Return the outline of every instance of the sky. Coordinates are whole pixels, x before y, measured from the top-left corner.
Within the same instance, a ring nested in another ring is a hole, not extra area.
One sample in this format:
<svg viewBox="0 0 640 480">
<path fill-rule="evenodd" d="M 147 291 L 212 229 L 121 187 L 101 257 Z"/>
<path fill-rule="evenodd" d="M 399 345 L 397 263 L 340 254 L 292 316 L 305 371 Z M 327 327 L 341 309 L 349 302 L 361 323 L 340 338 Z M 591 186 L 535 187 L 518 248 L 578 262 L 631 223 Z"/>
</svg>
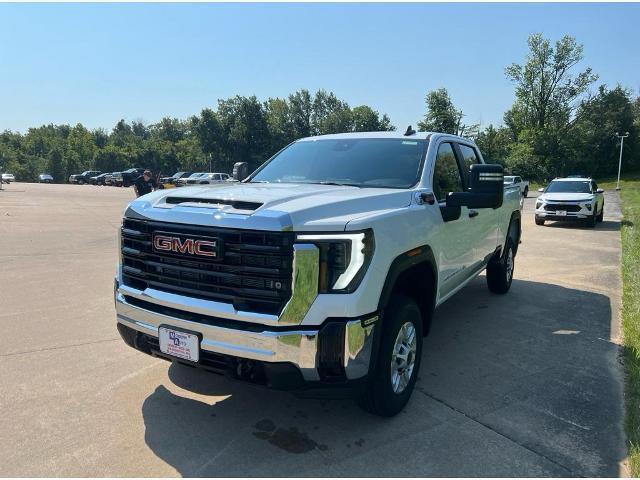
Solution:
<svg viewBox="0 0 640 480">
<path fill-rule="evenodd" d="M 209 106 L 215 108 L 218 99 L 239 95 L 256 95 L 260 100 L 285 96 L 299 89 L 328 89 L 353 106 L 366 104 L 389 116 L 399 130 L 422 119 L 426 110 L 424 98 L 427 91 L 445 86 L 456 105 L 466 113 L 465 123 L 499 124 L 514 99 L 514 85 L 504 76 L 504 68 L 514 62 L 522 63 L 527 53 L 527 36 L 538 31 L 554 41 L 567 33 L 584 45 L 584 66 L 591 66 L 600 77 L 597 84 L 622 85 L 640 93 L 640 42 L 637 35 L 640 22 L 640 4 L 455 4 L 0 4 L 0 130 L 22 131 L 44 124 L 81 123 L 90 128 L 112 128 L 120 118 L 153 123 L 166 116 L 186 118 Z"/>
</svg>

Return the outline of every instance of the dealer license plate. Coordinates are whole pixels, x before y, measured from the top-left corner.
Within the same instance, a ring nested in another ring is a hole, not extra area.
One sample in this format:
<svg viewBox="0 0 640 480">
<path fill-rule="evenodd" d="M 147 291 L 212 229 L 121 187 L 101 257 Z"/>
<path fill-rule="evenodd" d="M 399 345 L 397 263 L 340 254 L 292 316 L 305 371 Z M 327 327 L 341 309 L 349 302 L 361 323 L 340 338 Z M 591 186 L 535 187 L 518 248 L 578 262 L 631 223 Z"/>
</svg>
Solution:
<svg viewBox="0 0 640 480">
<path fill-rule="evenodd" d="M 199 337 L 197 334 L 176 330 L 166 327 L 160 326 L 158 331 L 159 333 L 159 345 L 161 352 L 172 356 L 194 362 L 199 362 Z"/>
</svg>

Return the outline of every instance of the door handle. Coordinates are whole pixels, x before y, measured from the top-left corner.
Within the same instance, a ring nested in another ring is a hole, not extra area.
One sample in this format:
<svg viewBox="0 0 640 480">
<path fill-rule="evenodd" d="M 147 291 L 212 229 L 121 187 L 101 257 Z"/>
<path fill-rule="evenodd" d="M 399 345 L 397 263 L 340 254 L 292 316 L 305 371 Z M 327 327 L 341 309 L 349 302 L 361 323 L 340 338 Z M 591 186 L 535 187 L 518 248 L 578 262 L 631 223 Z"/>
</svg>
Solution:
<svg viewBox="0 0 640 480">
<path fill-rule="evenodd" d="M 468 215 L 471 218 L 478 216 L 479 212 L 475 210 L 469 210 Z"/>
</svg>

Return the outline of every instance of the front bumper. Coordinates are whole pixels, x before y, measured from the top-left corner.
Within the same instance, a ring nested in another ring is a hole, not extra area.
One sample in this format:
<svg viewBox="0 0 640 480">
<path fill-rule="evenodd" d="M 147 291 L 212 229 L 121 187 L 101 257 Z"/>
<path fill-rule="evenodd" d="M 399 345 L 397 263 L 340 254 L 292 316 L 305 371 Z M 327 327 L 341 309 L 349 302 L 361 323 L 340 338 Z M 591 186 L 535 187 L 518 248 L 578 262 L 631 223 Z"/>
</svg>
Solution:
<svg viewBox="0 0 640 480">
<path fill-rule="evenodd" d="M 585 220 L 591 217 L 592 213 L 585 214 L 583 213 L 567 212 L 566 215 L 557 215 L 552 212 L 540 211 L 536 211 L 535 214 L 537 218 L 553 221 L 572 221 Z"/>
<path fill-rule="evenodd" d="M 585 220 L 589 218 L 593 215 L 593 208 L 595 208 L 595 203 L 593 203 L 592 208 L 588 209 L 584 204 L 592 202 L 577 203 L 579 202 L 567 202 L 565 205 L 553 203 L 551 209 L 545 209 L 545 207 L 549 208 L 544 202 L 540 207 L 535 209 L 535 217 L 541 219 L 559 221 L 566 221 Z M 558 215 L 559 210 L 565 213 L 560 215 Z"/>
<path fill-rule="evenodd" d="M 120 333 L 128 344 L 146 353 L 163 356 L 157 347 L 158 329 L 160 325 L 171 326 L 199 333 L 201 338 L 200 346 L 203 360 L 199 366 L 251 381 L 251 374 L 243 375 L 243 370 L 271 372 L 271 378 L 265 381 L 263 375 L 257 375 L 259 382 L 275 388 L 302 389 L 324 386 L 340 386 L 367 377 L 373 349 L 374 332 L 379 318 L 375 313 L 362 318 L 330 319 L 318 327 L 287 326 L 270 326 L 233 319 L 207 315 L 205 311 L 195 312 L 173 308 L 144 300 L 144 296 L 133 296 L 127 287 L 120 287 L 116 279 L 115 302 Z M 279 373 L 287 371 L 286 365 L 294 368 L 296 375 L 282 374 L 283 378 L 299 378 L 298 382 L 280 382 Z M 211 367 L 212 358 L 219 365 L 218 369 Z"/>
</svg>

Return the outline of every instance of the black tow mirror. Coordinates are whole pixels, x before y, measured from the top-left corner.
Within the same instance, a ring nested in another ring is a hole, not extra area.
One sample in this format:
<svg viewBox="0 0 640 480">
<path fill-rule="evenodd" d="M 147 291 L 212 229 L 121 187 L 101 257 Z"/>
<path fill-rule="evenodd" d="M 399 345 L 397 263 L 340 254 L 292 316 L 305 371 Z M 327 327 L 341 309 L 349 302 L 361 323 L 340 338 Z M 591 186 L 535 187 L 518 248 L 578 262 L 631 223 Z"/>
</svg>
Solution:
<svg viewBox="0 0 640 480">
<path fill-rule="evenodd" d="M 497 164 L 475 164 L 471 166 L 469 174 L 469 189 L 465 192 L 450 192 L 446 198 L 446 206 L 465 206 L 471 208 L 498 208 L 503 204 L 504 188 L 503 184 L 504 176 L 504 171 L 502 166 Z"/>
</svg>

